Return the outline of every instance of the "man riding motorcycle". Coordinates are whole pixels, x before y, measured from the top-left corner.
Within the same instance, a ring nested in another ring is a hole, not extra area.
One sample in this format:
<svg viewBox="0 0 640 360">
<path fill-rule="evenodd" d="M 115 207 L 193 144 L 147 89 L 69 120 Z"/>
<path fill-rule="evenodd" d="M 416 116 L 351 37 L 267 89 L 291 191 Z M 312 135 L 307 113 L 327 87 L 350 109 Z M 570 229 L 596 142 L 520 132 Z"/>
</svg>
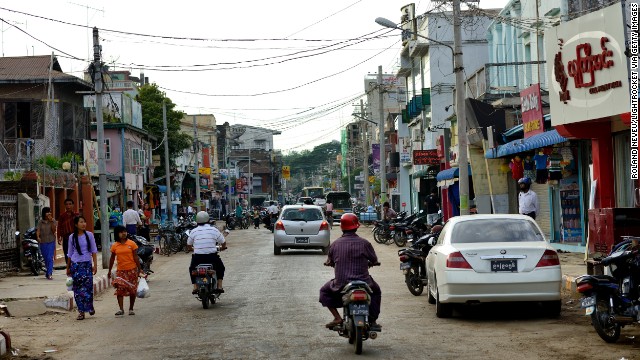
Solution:
<svg viewBox="0 0 640 360">
<path fill-rule="evenodd" d="M 218 251 L 217 246 L 221 245 L 220 252 L 227 249 L 224 235 L 214 226 L 208 224 L 210 218 L 208 213 L 204 211 L 199 211 L 196 216 L 197 227 L 190 231 L 189 236 L 186 244 L 193 249 L 193 253 L 191 263 L 189 268 L 189 272 L 193 286 L 192 294 L 197 294 L 198 290 L 195 277 L 192 272 L 199 264 L 212 264 L 217 276 L 217 289 L 213 291 L 220 293 L 225 293 L 222 285 L 225 268 L 221 259 L 217 253 Z"/>
<path fill-rule="evenodd" d="M 369 319 L 372 328 L 380 328 L 376 321 L 379 316 L 381 303 L 381 291 L 379 286 L 369 274 L 368 269 L 374 265 L 379 265 L 378 259 L 374 249 L 370 242 L 355 233 L 360 225 L 356 214 L 348 213 L 341 217 L 340 225 L 343 235 L 332 243 L 329 248 L 328 257 L 324 265 L 334 267 L 335 278 L 331 280 L 321 287 L 319 301 L 323 306 L 328 308 L 335 319 L 325 326 L 330 329 L 343 323 L 343 321 L 337 309 L 343 307 L 341 290 L 349 281 L 358 280 L 366 282 L 372 290 Z"/>
</svg>

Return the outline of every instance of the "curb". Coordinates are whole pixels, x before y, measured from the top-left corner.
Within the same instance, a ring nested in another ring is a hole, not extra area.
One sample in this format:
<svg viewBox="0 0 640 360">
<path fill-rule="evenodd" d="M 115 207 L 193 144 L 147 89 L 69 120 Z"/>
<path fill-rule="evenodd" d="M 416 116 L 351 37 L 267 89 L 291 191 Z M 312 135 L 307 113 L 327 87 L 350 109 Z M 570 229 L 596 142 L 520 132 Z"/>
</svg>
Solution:
<svg viewBox="0 0 640 360">
<path fill-rule="evenodd" d="M 47 297 L 44 301 L 45 306 L 49 308 L 54 308 L 61 309 L 69 311 L 73 310 L 75 306 L 74 301 L 74 295 L 73 291 L 66 291 L 68 292 L 55 296 Z M 93 282 L 93 288 L 94 298 L 101 294 L 111 287 L 107 274 L 94 277 Z"/>
<path fill-rule="evenodd" d="M 5 331 L 0 331 L 0 356 L 3 356 L 7 354 L 11 349 L 11 340 L 9 334 Z"/>
</svg>

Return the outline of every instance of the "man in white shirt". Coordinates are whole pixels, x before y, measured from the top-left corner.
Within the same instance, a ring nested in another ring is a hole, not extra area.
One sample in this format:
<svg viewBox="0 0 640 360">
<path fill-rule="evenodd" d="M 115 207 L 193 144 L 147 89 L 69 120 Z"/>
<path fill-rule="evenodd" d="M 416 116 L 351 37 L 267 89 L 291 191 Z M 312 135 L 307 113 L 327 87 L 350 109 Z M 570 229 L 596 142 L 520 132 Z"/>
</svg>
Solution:
<svg viewBox="0 0 640 360">
<path fill-rule="evenodd" d="M 536 215 L 539 211 L 539 207 L 537 195 L 534 191 L 530 190 L 531 180 L 527 176 L 518 180 L 518 183 L 521 191 L 519 194 L 519 214 L 526 215 L 532 217 L 535 221 Z"/>
<path fill-rule="evenodd" d="M 279 211 L 278 207 L 276 206 L 274 201 L 270 201 L 270 205 L 267 209 L 267 214 L 268 214 L 270 218 L 270 222 L 271 232 L 273 232 L 274 223 L 276 222 Z"/>
<path fill-rule="evenodd" d="M 133 201 L 127 201 L 127 210 L 123 214 L 123 222 L 126 228 L 128 233 L 132 235 L 137 235 L 137 225 L 143 225 L 138 212 L 133 209 Z"/>
<path fill-rule="evenodd" d="M 209 225 L 209 214 L 204 211 L 200 211 L 196 216 L 197 227 L 190 232 L 187 242 L 187 245 L 193 248 L 193 253 L 191 263 L 189 268 L 189 272 L 193 286 L 193 294 L 197 294 L 198 290 L 195 281 L 195 276 L 191 275 L 193 270 L 200 264 L 212 264 L 216 272 L 217 280 L 217 293 L 224 293 L 222 285 L 225 269 L 224 265 L 218 254 L 218 250 L 217 246 L 220 245 L 220 251 L 227 249 L 225 238 L 221 232 L 214 226 Z"/>
</svg>

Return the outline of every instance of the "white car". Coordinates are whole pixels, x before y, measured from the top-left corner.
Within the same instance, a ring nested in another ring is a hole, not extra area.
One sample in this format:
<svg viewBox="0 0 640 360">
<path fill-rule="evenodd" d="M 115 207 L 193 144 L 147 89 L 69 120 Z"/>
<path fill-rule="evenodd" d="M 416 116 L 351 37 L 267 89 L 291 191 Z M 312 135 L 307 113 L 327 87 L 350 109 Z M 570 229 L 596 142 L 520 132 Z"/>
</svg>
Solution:
<svg viewBox="0 0 640 360">
<path fill-rule="evenodd" d="M 330 227 L 321 208 L 314 205 L 286 205 L 283 208 L 278 219 L 275 224 L 274 237 L 274 255 L 280 255 L 283 249 L 321 249 L 323 253 L 327 255 L 330 243 Z"/>
<path fill-rule="evenodd" d="M 540 229 L 533 219 L 524 215 L 497 214 L 493 215 L 474 215 L 453 217 L 446 224 L 427 258 L 428 293 L 429 303 L 436 304 L 436 315 L 442 318 L 452 316 L 453 304 L 493 302 L 542 301 L 549 314 L 556 315 L 560 313 L 561 305 L 561 283 L 562 277 L 559 259 L 556 251 L 546 240 Z"/>
</svg>

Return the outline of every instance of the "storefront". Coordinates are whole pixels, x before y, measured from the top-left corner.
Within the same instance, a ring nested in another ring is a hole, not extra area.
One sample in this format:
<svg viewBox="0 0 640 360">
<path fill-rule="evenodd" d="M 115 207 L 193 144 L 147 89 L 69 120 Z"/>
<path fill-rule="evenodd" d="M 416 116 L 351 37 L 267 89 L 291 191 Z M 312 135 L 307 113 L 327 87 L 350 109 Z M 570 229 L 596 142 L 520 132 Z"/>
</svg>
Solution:
<svg viewBox="0 0 640 360">
<path fill-rule="evenodd" d="M 459 179 L 459 167 L 453 167 L 441 171 L 436 175 L 437 185 L 442 191 L 443 197 L 446 196 L 448 201 L 443 201 L 444 214 L 445 220 L 451 217 L 460 215 Z M 469 198 L 473 199 L 474 198 L 471 166 L 468 167 L 469 179 Z"/>
</svg>

